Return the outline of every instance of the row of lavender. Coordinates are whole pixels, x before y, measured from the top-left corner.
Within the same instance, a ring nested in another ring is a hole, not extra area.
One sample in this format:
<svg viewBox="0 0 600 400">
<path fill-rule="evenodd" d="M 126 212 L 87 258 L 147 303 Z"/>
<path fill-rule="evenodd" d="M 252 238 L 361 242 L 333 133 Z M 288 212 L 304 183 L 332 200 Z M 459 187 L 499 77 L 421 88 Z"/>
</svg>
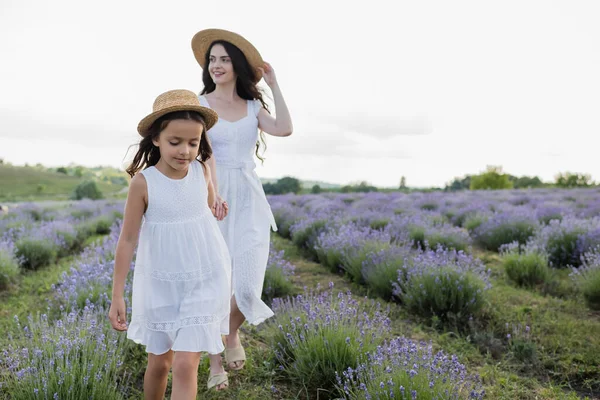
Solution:
<svg viewBox="0 0 600 400">
<path fill-rule="evenodd" d="M 8 347 L 4 349 L 0 358 L 0 368 L 3 372 L 0 376 L 0 392 L 13 399 L 127 399 L 127 378 L 121 373 L 128 344 L 123 335 L 116 334 L 106 322 L 108 292 L 112 276 L 112 263 L 118 232 L 115 228 L 103 243 L 87 248 L 80 256 L 69 273 L 64 273 L 62 279 L 53 286 L 54 296 L 49 299 L 46 313 L 29 317 L 27 321 L 14 321 L 19 329 L 14 336 L 9 338 Z"/>
<path fill-rule="evenodd" d="M 263 295 L 265 299 L 272 301 L 277 316 L 264 327 L 273 342 L 273 353 L 285 375 L 312 388 L 325 388 L 334 396 L 343 396 L 349 399 L 378 398 L 415 398 L 424 396 L 434 398 L 478 398 L 484 395 L 476 378 L 469 376 L 457 359 L 440 352 L 434 353 L 430 345 L 418 343 L 402 338 L 390 339 L 390 322 L 386 311 L 374 304 L 360 304 L 349 294 L 334 296 L 332 292 L 309 293 L 285 300 L 276 298 L 291 291 L 289 278 L 295 268 L 283 258 L 283 253 L 273 249 L 270 254 Z M 9 341 L 0 358 L 0 392 L 16 399 L 124 399 L 131 395 L 131 383 L 126 356 L 133 345 L 111 330 L 106 320 L 115 248 L 119 230 L 118 222 L 103 243 L 88 248 L 81 254 L 73 268 L 54 287 L 55 295 L 49 301 L 47 314 L 32 316 L 25 322 L 15 321 L 18 331 Z M 130 284 L 125 289 L 130 294 Z"/>
<path fill-rule="evenodd" d="M 600 208 L 597 190 L 531 191 L 407 194 L 399 193 L 337 194 L 295 196 L 291 195 L 271 197 L 270 201 L 282 235 L 291 238 L 297 245 L 305 247 L 323 264 L 335 271 L 341 269 L 355 281 L 366 285 L 376 294 L 386 299 L 397 299 L 419 315 L 466 320 L 476 315 L 482 304 L 485 291 L 490 287 L 489 272 L 480 260 L 470 255 L 473 245 L 501 252 L 509 278 L 522 285 L 535 285 L 548 279 L 550 268 L 577 267 L 572 275 L 591 307 L 600 306 L 600 258 L 597 253 L 600 242 L 600 219 L 596 216 Z"/>
<path fill-rule="evenodd" d="M 99 202 L 83 201 L 74 203 L 71 207 L 61 206 L 45 207 L 35 204 L 26 204 L 15 208 L 0 218 L 0 289 L 6 288 L 16 277 L 20 272 L 21 268 L 32 270 L 51 264 L 59 258 L 80 252 L 87 238 L 97 234 L 107 234 L 113 222 L 121 216 L 122 205 L 109 202 Z"/>
</svg>

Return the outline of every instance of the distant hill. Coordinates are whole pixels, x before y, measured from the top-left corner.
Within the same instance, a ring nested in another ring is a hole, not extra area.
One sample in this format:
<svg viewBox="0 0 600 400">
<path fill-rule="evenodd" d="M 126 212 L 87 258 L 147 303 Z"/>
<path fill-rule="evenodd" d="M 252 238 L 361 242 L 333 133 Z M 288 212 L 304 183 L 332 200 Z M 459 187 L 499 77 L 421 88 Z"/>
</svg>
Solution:
<svg viewBox="0 0 600 400">
<path fill-rule="evenodd" d="M 319 181 L 304 181 L 300 180 L 301 185 L 303 189 L 311 189 L 315 185 L 319 185 L 323 189 L 338 189 L 342 187 L 342 185 L 330 183 Z M 277 182 L 279 178 L 261 178 L 262 185 L 263 184 L 269 183 L 273 184 Z"/>
<path fill-rule="evenodd" d="M 110 177 L 106 178 L 97 171 L 93 171 L 82 168 L 80 176 L 69 175 L 65 173 L 60 173 L 42 166 L 16 166 L 4 164 L 0 164 L 0 202 L 52 200 L 63 200 L 69 198 L 77 185 L 87 179 L 97 180 L 98 186 L 105 196 L 109 197 L 118 194 L 126 185 L 119 179 L 114 179 L 115 183 L 110 183 Z"/>
<path fill-rule="evenodd" d="M 76 187 L 85 180 L 95 180 L 103 194 L 107 197 L 122 197 L 126 195 L 129 178 L 125 172 L 116 168 L 103 166 L 93 167 L 85 167 L 71 164 L 60 167 L 47 167 L 40 164 L 33 166 L 16 166 L 9 164 L 4 164 L 0 159 L 0 203 L 7 202 L 39 201 L 46 200 L 68 200 Z M 303 191 L 310 191 L 314 185 L 318 185 L 324 190 L 333 190 L 340 189 L 342 185 L 319 181 L 301 181 L 300 182 Z M 279 179 L 263 178 L 261 183 L 276 183 Z"/>
</svg>

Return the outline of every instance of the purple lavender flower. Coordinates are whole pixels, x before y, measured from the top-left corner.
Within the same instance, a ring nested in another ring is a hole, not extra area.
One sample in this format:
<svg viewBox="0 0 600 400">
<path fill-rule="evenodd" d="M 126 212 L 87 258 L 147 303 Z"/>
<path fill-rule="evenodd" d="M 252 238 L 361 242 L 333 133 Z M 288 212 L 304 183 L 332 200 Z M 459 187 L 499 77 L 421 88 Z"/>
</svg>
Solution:
<svg viewBox="0 0 600 400">
<path fill-rule="evenodd" d="M 405 399 L 406 391 L 410 391 L 412 397 L 417 395 L 416 390 L 424 391 L 424 395 L 430 398 L 439 398 L 458 399 L 473 396 L 470 398 L 483 398 L 483 392 L 478 377 L 468 374 L 464 365 L 460 364 L 455 356 L 450 357 L 443 352 L 433 353 L 431 344 L 414 342 L 406 338 L 398 337 L 378 346 L 375 350 L 364 355 L 360 360 L 357 368 L 344 370 L 338 386 L 346 389 L 342 391 L 347 399 L 388 398 Z M 387 385 L 382 385 L 383 381 L 388 381 Z"/>
</svg>

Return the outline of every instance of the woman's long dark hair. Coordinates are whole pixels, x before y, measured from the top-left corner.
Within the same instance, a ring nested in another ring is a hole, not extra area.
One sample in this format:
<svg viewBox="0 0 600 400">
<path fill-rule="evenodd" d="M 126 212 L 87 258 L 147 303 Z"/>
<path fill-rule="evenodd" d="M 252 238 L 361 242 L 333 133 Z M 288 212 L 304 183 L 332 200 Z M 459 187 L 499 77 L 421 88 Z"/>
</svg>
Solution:
<svg viewBox="0 0 600 400">
<path fill-rule="evenodd" d="M 212 149 L 208 141 L 206 131 L 206 125 L 204 120 L 198 112 L 190 111 L 177 111 L 165 115 L 156 120 L 151 126 L 148 135 L 141 139 L 138 150 L 134 157 L 132 162 L 125 171 L 132 177 L 141 170 L 157 164 L 160 158 L 160 153 L 159 148 L 152 143 L 168 125 L 172 120 L 190 120 L 198 122 L 203 126 L 203 132 L 200 141 L 197 159 L 202 163 L 212 156 Z"/>
<path fill-rule="evenodd" d="M 218 44 L 222 45 L 225 49 L 232 62 L 234 72 L 237 76 L 236 87 L 237 94 L 243 99 L 251 101 L 256 99 L 260 101 L 263 107 L 270 113 L 267 105 L 263 99 L 263 96 L 255 83 L 257 75 L 248 62 L 242 51 L 236 46 L 228 42 L 219 40 L 212 43 L 205 55 L 205 66 L 202 77 L 204 86 L 201 95 L 207 94 L 213 92 L 216 86 L 210 75 L 209 67 L 210 61 L 210 54 L 212 47 Z M 261 129 L 260 134 L 260 140 L 256 144 L 256 155 L 261 161 L 265 160 L 259 155 L 260 143 L 264 146 L 263 155 L 266 150 L 266 143 L 264 135 Z"/>
</svg>

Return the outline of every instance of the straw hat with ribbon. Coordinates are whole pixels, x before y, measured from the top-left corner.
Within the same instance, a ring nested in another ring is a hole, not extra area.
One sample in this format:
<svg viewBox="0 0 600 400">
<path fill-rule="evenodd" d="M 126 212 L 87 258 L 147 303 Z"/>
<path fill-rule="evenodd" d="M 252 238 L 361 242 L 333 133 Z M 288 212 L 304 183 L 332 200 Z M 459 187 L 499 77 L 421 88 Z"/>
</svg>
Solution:
<svg viewBox="0 0 600 400">
<path fill-rule="evenodd" d="M 169 113 L 179 111 L 194 111 L 199 113 L 203 118 L 205 122 L 207 131 L 218 122 L 218 114 L 209 108 L 201 106 L 197 95 L 189 90 L 178 89 L 165 92 L 159 95 L 154 102 L 153 107 L 153 112 L 141 120 L 138 125 L 138 132 L 143 137 L 147 136 L 150 128 L 155 121 L 161 117 Z"/>
<path fill-rule="evenodd" d="M 260 81 L 262 74 L 258 68 L 263 68 L 265 63 L 257 49 L 247 40 L 239 34 L 225 30 L 219 29 L 207 29 L 198 32 L 193 36 L 191 44 L 194 55 L 197 61 L 204 70 L 206 68 L 205 57 L 212 44 L 216 41 L 223 41 L 228 42 L 239 48 L 256 74 L 256 82 Z"/>
</svg>

